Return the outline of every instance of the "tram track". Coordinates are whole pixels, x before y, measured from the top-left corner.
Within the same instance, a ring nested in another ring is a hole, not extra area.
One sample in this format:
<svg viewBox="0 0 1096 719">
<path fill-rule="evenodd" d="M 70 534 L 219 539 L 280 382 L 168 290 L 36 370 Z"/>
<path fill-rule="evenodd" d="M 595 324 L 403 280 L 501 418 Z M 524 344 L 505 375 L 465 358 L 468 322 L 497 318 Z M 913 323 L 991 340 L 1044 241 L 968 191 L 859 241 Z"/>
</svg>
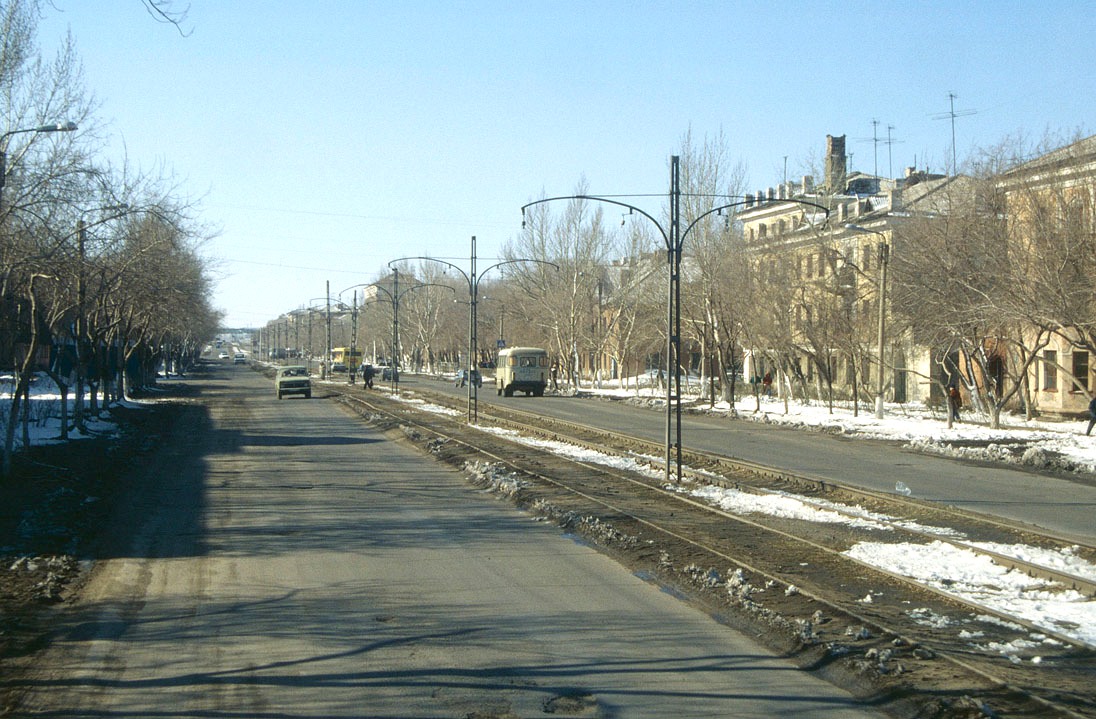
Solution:
<svg viewBox="0 0 1096 719">
<path fill-rule="evenodd" d="M 691 449 L 683 453 L 686 465 L 685 478 L 758 493 L 778 493 L 790 489 L 809 501 L 809 493 L 834 496 L 832 500 L 818 502 L 818 506 L 856 519 L 864 517 L 860 506 L 869 505 L 886 509 L 889 514 L 925 514 L 927 510 L 943 525 L 959 524 L 977 527 L 980 534 L 1010 539 L 1017 543 L 1032 542 L 1046 548 L 1074 550 L 1096 563 L 1096 548 L 1034 527 L 1029 527 L 945 505 L 933 504 L 895 494 L 888 494 L 790 472 L 721 454 Z M 509 408 L 502 412 L 494 407 L 479 413 L 481 420 L 531 434 L 583 446 L 594 451 L 625 451 L 643 455 L 664 469 L 663 445 L 631 435 Z M 1086 576 L 989 549 L 972 542 L 891 519 L 888 515 L 875 510 L 872 519 L 924 540 L 938 541 L 988 557 L 1001 566 L 1023 572 L 1030 577 L 1055 582 L 1091 597 L 1096 597 L 1096 577 Z M 433 400 L 440 403 L 452 402 L 444 394 L 434 394 Z M 848 509 L 849 502 L 858 506 Z"/>
<path fill-rule="evenodd" d="M 587 533 L 613 528 L 607 551 L 631 555 L 639 570 L 659 576 L 659 582 L 689 585 L 694 592 L 708 590 L 722 613 L 732 611 L 774 628 L 814 663 L 851 665 L 897 696 L 905 692 L 953 709 L 963 696 L 980 696 L 993 706 L 1026 711 L 1036 707 L 1043 716 L 1095 717 L 1096 709 L 1090 689 L 1093 650 L 1063 635 L 1043 652 L 1041 663 L 1016 665 L 1002 657 L 974 650 L 951 631 L 910 621 L 910 606 L 936 617 L 990 612 L 984 608 L 967 606 L 950 594 L 934 591 L 846 556 L 840 550 L 863 533 L 859 530 L 805 528 L 795 521 L 747 518 L 719 510 L 662 484 L 651 472 L 627 472 L 585 462 L 563 461 L 555 454 L 513 442 L 495 433 L 472 431 L 460 419 L 390 401 L 386 396 L 340 388 L 341 399 L 362 413 L 390 420 L 431 438 L 436 454 L 441 446 L 462 446 L 458 457 L 476 456 L 538 484 L 534 506 L 571 507 L 555 512 L 562 517 L 584 517 Z M 846 491 L 873 505 L 872 511 L 899 506 L 874 493 L 857 492 L 760 467 L 734 466 L 734 459 L 691 453 L 687 463 L 695 468 L 683 483 L 718 483 L 755 492 L 783 491 L 788 486 L 805 487 L 830 506 Z M 480 421 L 604 452 L 623 452 L 658 465 L 650 442 L 594 428 L 492 407 L 480 415 Z M 456 407 L 445 395 L 416 392 L 438 405 Z M 1016 621 L 1030 632 L 1056 635 L 1053 631 Z M 932 509 L 900 497 L 899 505 L 925 510 Z M 981 620 L 978 631 L 985 634 L 994 623 Z M 1031 536 L 1028 529 L 1011 527 L 1008 531 Z M 995 533 L 1005 534 L 1006 527 L 991 524 Z M 1000 640 L 1016 631 L 1000 629 Z M 876 594 L 887 601 L 864 602 Z M 1003 625 L 1007 617 L 995 612 Z"/>
</svg>

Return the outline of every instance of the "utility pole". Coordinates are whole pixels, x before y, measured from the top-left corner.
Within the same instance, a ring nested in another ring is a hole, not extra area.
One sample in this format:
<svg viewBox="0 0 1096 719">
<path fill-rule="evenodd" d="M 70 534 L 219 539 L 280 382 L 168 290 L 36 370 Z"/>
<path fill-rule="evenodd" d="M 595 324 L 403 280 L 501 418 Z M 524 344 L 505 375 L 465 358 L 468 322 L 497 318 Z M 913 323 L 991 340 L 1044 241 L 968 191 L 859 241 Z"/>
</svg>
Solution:
<svg viewBox="0 0 1096 719">
<path fill-rule="evenodd" d="M 323 371 L 321 373 L 321 379 L 326 379 L 329 375 L 332 350 L 331 339 L 331 333 L 332 329 L 331 324 L 330 282 L 330 281 L 326 281 L 326 354 L 322 364 Z"/>
</svg>

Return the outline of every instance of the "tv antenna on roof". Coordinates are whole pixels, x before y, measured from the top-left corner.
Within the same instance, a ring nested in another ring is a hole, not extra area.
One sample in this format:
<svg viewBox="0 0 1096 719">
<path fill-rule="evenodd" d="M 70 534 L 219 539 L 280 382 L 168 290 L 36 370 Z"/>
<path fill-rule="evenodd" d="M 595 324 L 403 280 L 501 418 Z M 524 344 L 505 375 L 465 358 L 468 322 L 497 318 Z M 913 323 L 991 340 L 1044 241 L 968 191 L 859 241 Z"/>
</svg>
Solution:
<svg viewBox="0 0 1096 719">
<path fill-rule="evenodd" d="M 956 153 L 955 126 L 955 118 L 976 114 L 978 110 L 962 110 L 956 111 L 954 107 L 954 101 L 958 96 L 953 93 L 948 94 L 950 108 L 948 112 L 935 115 L 931 119 L 946 119 L 950 118 L 951 122 L 952 148 L 952 174 L 955 174 L 957 170 Z"/>
<path fill-rule="evenodd" d="M 893 179 L 893 165 L 891 147 L 894 143 L 898 143 L 902 141 L 893 138 L 891 133 L 895 126 L 889 124 L 886 126 L 887 134 L 885 139 L 879 136 L 879 131 L 880 120 L 872 118 L 871 122 L 873 129 L 873 136 L 869 138 L 855 138 L 857 141 L 873 143 L 874 162 L 874 175 L 879 178 L 878 161 L 878 145 L 885 144 L 888 149 L 888 176 Z"/>
<path fill-rule="evenodd" d="M 887 145 L 888 151 L 888 174 L 889 178 L 894 179 L 893 167 L 892 148 L 893 144 L 903 142 L 902 140 L 894 139 L 892 136 L 892 132 L 895 128 L 895 126 L 887 124 L 887 139 L 882 141 Z"/>
</svg>

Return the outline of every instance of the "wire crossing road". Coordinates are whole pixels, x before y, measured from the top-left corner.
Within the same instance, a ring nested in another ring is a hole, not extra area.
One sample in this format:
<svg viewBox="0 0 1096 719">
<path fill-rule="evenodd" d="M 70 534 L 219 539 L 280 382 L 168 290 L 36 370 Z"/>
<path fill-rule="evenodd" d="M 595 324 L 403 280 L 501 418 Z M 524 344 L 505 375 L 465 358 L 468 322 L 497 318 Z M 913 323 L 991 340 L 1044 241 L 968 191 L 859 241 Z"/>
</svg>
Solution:
<svg viewBox="0 0 1096 719">
<path fill-rule="evenodd" d="M 878 716 L 841 691 L 773 656 L 750 641 L 631 574 L 604 556 L 465 483 L 463 477 L 351 418 L 330 401 L 275 398 L 272 382 L 246 369 L 225 366 L 201 380 L 201 411 L 192 411 L 160 445 L 126 514 L 132 530 L 97 565 L 79 600 L 59 614 L 53 644 L 34 661 L 20 715 L 62 717 L 489 717 L 574 716 L 667 717 Z"/>
</svg>

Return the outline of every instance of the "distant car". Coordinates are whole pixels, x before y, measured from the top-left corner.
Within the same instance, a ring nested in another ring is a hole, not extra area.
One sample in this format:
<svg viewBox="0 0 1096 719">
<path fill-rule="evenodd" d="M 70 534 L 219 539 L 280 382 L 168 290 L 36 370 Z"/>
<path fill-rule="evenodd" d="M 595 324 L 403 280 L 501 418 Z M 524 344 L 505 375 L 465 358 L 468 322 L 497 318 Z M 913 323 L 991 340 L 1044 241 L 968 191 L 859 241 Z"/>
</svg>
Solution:
<svg viewBox="0 0 1096 719">
<path fill-rule="evenodd" d="M 235 364 L 246 364 L 247 358 L 244 353 L 237 353 L 234 355 L 233 362 Z"/>
<path fill-rule="evenodd" d="M 382 381 L 398 381 L 398 377 L 399 375 L 398 371 L 391 367 L 386 366 L 382 368 L 382 372 L 381 375 Z"/>
<path fill-rule="evenodd" d="M 331 366 L 331 372 L 347 372 L 348 370 L 346 363 L 337 362 L 333 362 Z"/>
<path fill-rule="evenodd" d="M 307 367 L 290 365 L 278 368 L 275 380 L 276 396 L 280 401 L 285 395 L 294 394 L 302 394 L 307 399 L 311 399 L 311 381 Z"/>
<path fill-rule="evenodd" d="M 223 351 L 218 354 L 218 358 L 222 360 L 230 358 L 226 351 L 225 353 L 224 351 Z"/>
<path fill-rule="evenodd" d="M 466 369 L 459 369 L 455 379 L 455 385 L 458 387 L 465 387 L 467 382 L 467 377 L 470 372 Z M 479 370 L 474 370 L 471 372 L 472 380 L 476 387 L 482 387 L 483 381 Z"/>
</svg>

